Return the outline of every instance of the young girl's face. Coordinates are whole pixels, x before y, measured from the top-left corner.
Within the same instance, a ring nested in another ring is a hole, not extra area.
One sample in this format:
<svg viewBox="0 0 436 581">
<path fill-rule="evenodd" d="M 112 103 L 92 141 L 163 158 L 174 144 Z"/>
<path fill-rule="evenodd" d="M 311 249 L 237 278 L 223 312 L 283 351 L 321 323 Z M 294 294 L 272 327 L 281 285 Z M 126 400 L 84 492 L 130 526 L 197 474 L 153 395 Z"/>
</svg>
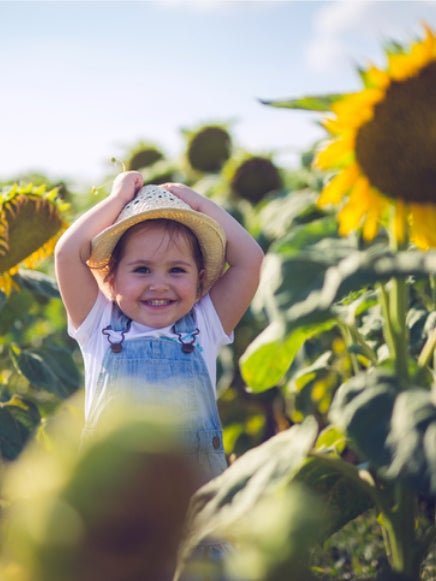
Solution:
<svg viewBox="0 0 436 581">
<path fill-rule="evenodd" d="M 148 223 L 145 228 L 136 229 L 128 233 L 124 242 L 121 256 L 115 270 L 108 280 L 113 294 L 113 298 L 125 315 L 138 323 L 155 328 L 162 328 L 173 324 L 189 312 L 199 297 L 201 273 L 194 257 L 192 245 L 187 237 L 178 232 L 170 234 L 162 225 Z"/>
</svg>

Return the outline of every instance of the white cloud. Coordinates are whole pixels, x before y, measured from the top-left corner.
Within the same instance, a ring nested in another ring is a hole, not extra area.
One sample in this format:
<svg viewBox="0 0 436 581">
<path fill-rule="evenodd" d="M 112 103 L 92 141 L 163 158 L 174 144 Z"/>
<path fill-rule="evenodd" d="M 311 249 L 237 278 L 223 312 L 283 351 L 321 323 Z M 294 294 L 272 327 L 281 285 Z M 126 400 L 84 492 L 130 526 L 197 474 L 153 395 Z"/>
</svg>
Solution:
<svg viewBox="0 0 436 581">
<path fill-rule="evenodd" d="M 306 62 L 309 68 L 316 73 L 329 75 L 353 62 L 364 65 L 370 60 L 380 60 L 382 53 L 382 44 L 388 40 L 393 40 L 409 42 L 416 35 L 422 36 L 422 22 L 426 22 L 432 26 L 436 26 L 436 0 L 410 1 L 340 0 L 335 2 L 325 2 L 315 14 L 312 35 L 307 45 Z"/>
</svg>

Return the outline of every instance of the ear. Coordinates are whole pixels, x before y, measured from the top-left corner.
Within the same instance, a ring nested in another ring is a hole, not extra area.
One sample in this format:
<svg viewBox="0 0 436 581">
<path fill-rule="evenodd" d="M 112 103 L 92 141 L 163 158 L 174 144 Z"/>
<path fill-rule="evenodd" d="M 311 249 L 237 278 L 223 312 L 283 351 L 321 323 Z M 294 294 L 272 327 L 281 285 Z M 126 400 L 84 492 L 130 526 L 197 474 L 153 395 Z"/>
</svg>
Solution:
<svg viewBox="0 0 436 581">
<path fill-rule="evenodd" d="M 115 290 L 113 285 L 114 281 L 114 276 L 112 272 L 105 277 L 104 282 L 105 286 L 109 293 L 111 301 L 112 300 L 113 301 L 115 297 Z"/>
</svg>

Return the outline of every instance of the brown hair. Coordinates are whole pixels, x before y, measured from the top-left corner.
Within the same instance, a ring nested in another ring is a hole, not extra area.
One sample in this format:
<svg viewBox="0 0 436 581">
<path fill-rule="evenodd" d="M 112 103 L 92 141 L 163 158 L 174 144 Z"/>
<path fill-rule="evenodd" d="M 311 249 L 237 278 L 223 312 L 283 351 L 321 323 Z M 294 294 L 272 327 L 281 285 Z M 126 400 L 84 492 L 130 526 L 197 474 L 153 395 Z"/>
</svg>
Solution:
<svg viewBox="0 0 436 581">
<path fill-rule="evenodd" d="M 130 235 L 139 230 L 145 229 L 148 227 L 161 226 L 169 236 L 169 242 L 173 241 L 177 235 L 181 236 L 187 241 L 191 248 L 193 257 L 199 273 L 204 269 L 204 257 L 198 239 L 190 229 L 183 224 L 174 220 L 166 219 L 153 219 L 141 222 L 131 227 L 121 236 L 113 250 L 106 269 L 105 281 L 107 281 L 115 272 L 122 257 L 127 240 Z"/>
</svg>

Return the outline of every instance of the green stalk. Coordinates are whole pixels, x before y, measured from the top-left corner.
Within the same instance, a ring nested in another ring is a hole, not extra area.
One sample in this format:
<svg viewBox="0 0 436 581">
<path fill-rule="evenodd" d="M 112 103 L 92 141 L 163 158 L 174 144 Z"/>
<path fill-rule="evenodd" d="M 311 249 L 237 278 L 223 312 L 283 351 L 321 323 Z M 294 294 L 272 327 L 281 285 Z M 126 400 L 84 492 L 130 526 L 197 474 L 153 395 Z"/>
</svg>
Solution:
<svg viewBox="0 0 436 581">
<path fill-rule="evenodd" d="M 430 275 L 430 285 L 432 296 L 432 302 L 433 310 L 436 309 L 436 276 L 434 275 Z"/>
<path fill-rule="evenodd" d="M 392 488 L 392 496 L 389 508 L 385 508 L 381 515 L 381 522 L 384 532 L 389 561 L 393 570 L 405 574 L 418 581 L 420 564 L 416 557 L 416 532 L 415 527 L 416 499 L 412 492 L 401 482 L 396 482 Z M 406 389 L 409 385 L 408 367 L 409 347 L 409 340 L 406 321 L 409 300 L 407 284 L 404 279 L 394 278 L 390 281 L 388 289 L 381 287 L 381 306 L 384 317 L 384 332 L 390 355 L 394 362 L 396 374 L 399 383 L 402 389 Z M 391 239 L 391 247 L 394 252 L 399 251 L 399 246 L 405 249 L 407 242 L 399 243 L 392 234 Z"/>
<path fill-rule="evenodd" d="M 408 304 L 408 289 L 404 279 L 393 279 L 391 282 L 389 307 L 390 309 L 390 323 L 393 334 L 393 341 L 395 368 L 398 379 L 403 388 L 408 387 L 408 350 L 409 344 L 406 323 L 406 316 Z"/>
<path fill-rule="evenodd" d="M 419 581 L 420 560 L 417 557 L 417 550 L 415 527 L 415 522 L 416 502 L 415 495 L 402 484 L 394 484 L 393 491 L 393 504 L 392 509 L 384 510 L 380 519 L 389 560 L 391 566 L 393 570 L 406 575 L 412 580 Z"/>
<path fill-rule="evenodd" d="M 349 347 L 353 342 L 352 335 L 349 326 L 344 322 L 342 320 L 338 320 L 338 325 L 345 343 Z M 349 355 L 353 370 L 353 372 L 355 375 L 359 373 L 360 369 L 359 364 L 357 358 L 355 354 L 349 352 Z"/>
<path fill-rule="evenodd" d="M 424 346 L 422 349 L 420 354 L 418 358 L 418 365 L 422 367 L 429 365 L 436 352 L 436 328 L 431 331 L 428 337 Z"/>
<path fill-rule="evenodd" d="M 430 284 L 432 295 L 432 310 L 436 310 L 436 276 L 431 274 L 430 279 Z M 436 372 L 436 349 L 434 349 L 433 354 L 433 368 Z"/>
<path fill-rule="evenodd" d="M 385 323 L 389 336 L 390 344 L 388 343 L 390 349 L 390 353 L 395 363 L 396 373 L 400 384 L 403 388 L 407 388 L 408 384 L 408 370 L 409 340 L 406 323 L 406 318 L 409 299 L 408 289 L 405 279 L 394 278 L 390 281 L 389 290 L 389 295 L 387 303 L 387 308 L 384 313 L 385 317 Z M 392 222 L 392 230 L 390 233 L 390 245 L 394 253 L 401 249 L 407 248 L 408 240 L 407 234 L 404 241 L 397 241 Z M 405 220 L 403 231 L 407 233 L 407 223 Z"/>
<path fill-rule="evenodd" d="M 395 356 L 395 350 L 394 331 L 391 324 L 390 311 L 390 298 L 385 286 L 380 283 L 378 287 L 379 293 L 380 305 L 383 318 L 383 330 L 384 338 L 386 342 L 390 356 L 393 360 Z"/>
</svg>

